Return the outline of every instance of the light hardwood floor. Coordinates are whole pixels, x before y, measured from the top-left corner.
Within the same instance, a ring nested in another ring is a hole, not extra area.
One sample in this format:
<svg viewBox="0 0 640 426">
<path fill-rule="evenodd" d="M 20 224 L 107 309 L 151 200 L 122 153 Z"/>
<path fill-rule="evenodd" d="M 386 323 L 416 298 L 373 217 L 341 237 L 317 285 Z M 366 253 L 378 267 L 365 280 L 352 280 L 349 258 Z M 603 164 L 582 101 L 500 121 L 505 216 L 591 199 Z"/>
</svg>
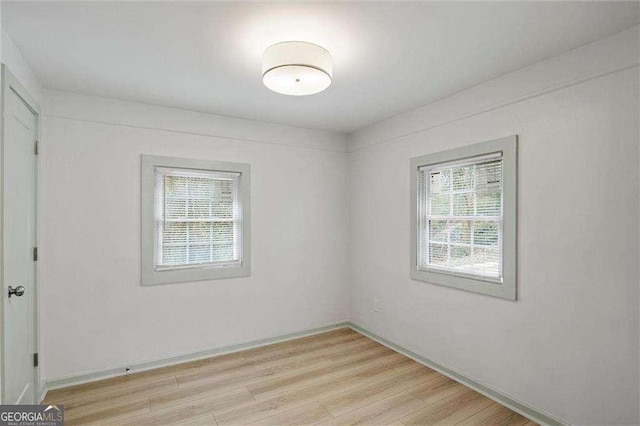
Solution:
<svg viewBox="0 0 640 426">
<path fill-rule="evenodd" d="M 330 425 L 456 425 L 535 425 L 525 418 L 470 389 L 356 332 L 346 328 L 241 352 L 51 391 L 47 393 L 44 403 L 65 405 L 66 424 L 169 425 L 173 424 L 232 425 L 250 424 L 281 425 L 323 424 Z"/>
</svg>

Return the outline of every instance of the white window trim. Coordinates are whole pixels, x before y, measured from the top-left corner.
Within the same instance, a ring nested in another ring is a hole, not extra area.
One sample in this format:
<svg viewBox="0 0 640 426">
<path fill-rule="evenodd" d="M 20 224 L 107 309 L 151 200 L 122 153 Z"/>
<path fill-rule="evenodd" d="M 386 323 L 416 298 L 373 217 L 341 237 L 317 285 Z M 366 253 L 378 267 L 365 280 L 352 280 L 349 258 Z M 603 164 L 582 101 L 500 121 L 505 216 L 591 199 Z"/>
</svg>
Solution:
<svg viewBox="0 0 640 426">
<path fill-rule="evenodd" d="M 516 221 L 517 189 L 517 136 L 513 135 L 508 137 L 417 157 L 411 159 L 411 200 L 410 213 L 411 234 L 410 261 L 410 275 L 411 279 L 432 283 L 511 300 L 516 300 L 516 241 L 517 225 Z M 459 274 L 449 271 L 437 271 L 433 268 L 425 269 L 420 269 L 418 260 L 419 248 L 419 206 L 420 200 L 419 169 L 437 164 L 458 161 L 488 155 L 502 152 L 503 168 L 503 188 L 502 283 L 463 274 Z"/>
<path fill-rule="evenodd" d="M 158 156 L 142 155 L 141 160 L 141 285 L 152 285 L 242 277 L 250 276 L 250 222 L 251 216 L 250 203 L 251 199 L 250 192 L 250 165 L 242 163 L 218 162 L 212 161 Z M 223 266 L 209 264 L 163 269 L 157 269 L 155 263 L 155 244 L 156 224 L 154 199 L 155 195 L 155 171 L 156 167 L 240 173 L 240 179 L 241 237 L 241 249 L 242 257 L 241 262 Z"/>
</svg>

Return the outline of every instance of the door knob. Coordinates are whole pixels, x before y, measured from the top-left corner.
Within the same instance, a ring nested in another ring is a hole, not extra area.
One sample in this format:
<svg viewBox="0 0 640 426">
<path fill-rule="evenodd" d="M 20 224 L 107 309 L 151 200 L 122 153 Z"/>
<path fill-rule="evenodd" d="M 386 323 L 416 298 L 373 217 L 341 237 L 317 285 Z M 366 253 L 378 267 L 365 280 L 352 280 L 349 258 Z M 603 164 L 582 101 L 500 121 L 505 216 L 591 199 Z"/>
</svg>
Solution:
<svg viewBox="0 0 640 426">
<path fill-rule="evenodd" d="M 10 285 L 8 288 L 8 296 L 10 299 L 12 295 L 18 296 L 19 297 L 23 295 L 25 291 L 25 287 L 23 286 L 17 286 L 16 288 L 12 288 Z"/>
</svg>

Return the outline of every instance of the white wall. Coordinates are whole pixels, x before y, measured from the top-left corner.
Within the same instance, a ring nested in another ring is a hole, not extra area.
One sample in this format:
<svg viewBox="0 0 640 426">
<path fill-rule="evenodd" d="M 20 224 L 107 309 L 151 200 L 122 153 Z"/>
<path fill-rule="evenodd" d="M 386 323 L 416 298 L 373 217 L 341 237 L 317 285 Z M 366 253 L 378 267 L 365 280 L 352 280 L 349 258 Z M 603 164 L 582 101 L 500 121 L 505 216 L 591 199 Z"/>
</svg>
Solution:
<svg viewBox="0 0 640 426">
<path fill-rule="evenodd" d="M 44 107 L 45 142 L 43 146 L 44 209 L 41 259 L 43 379 L 50 380 L 134 363 L 333 324 L 347 320 L 347 247 L 348 239 L 346 138 L 341 135 L 58 92 L 46 92 Z M 140 283 L 140 154 L 147 154 L 251 163 L 252 171 L 252 277 L 143 287 Z"/>
<path fill-rule="evenodd" d="M 638 27 L 629 31 L 527 69 L 509 75 L 427 107 L 372 126 L 353 135 L 350 157 L 350 319 L 357 324 L 570 424 L 638 424 L 639 258 L 639 145 Z M 518 302 L 512 302 L 409 279 L 409 158 L 500 137 L 519 134 L 518 215 Z M 381 313 L 373 312 L 373 298 L 379 299 Z"/>
</svg>

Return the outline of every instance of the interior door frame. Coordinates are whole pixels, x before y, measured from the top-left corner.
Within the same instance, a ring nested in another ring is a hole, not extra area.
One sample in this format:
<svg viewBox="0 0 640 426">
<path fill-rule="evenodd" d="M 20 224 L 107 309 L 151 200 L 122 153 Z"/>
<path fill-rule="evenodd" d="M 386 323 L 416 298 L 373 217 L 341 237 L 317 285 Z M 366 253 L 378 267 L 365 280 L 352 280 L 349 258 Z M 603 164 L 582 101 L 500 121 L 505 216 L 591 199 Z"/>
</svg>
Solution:
<svg viewBox="0 0 640 426">
<path fill-rule="evenodd" d="M 22 99 L 35 115 L 36 125 L 36 140 L 41 148 L 40 132 L 41 114 L 40 106 L 24 87 L 4 64 L 0 63 L 1 90 L 0 97 L 0 287 L 2 291 L 2 303 L 0 303 L 0 404 L 6 404 L 5 374 L 6 370 L 5 361 L 5 341 L 3 320 L 5 315 L 4 308 L 5 304 L 4 259 L 4 175 L 5 167 L 4 144 L 7 134 L 7 130 L 5 126 L 6 102 L 8 95 L 13 92 Z M 36 155 L 35 162 L 35 198 L 35 221 L 35 243 L 37 248 L 39 242 L 41 220 L 41 190 L 40 155 Z M 34 290 L 33 298 L 34 320 L 34 349 L 36 353 L 40 353 L 39 316 L 39 264 L 37 260 L 34 264 Z M 34 367 L 33 374 L 33 390 L 35 403 L 40 403 L 41 393 L 39 367 Z"/>
</svg>

